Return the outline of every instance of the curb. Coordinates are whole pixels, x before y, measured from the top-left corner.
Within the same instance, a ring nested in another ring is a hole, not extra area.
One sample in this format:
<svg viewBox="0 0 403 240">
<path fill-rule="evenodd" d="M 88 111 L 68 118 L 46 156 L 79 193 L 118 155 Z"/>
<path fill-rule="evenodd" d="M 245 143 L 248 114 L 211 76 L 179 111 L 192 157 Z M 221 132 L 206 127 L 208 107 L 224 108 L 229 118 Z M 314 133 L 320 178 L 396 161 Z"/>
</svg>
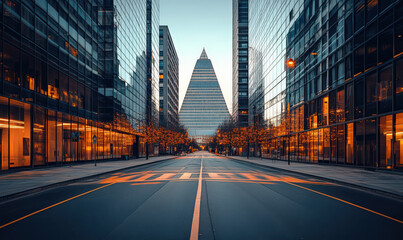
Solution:
<svg viewBox="0 0 403 240">
<path fill-rule="evenodd" d="M 403 201 L 403 195 L 398 194 L 383 190 L 373 188 L 351 183 L 346 182 L 329 178 L 318 176 L 311 174 L 299 172 L 294 170 L 290 170 L 276 167 L 264 165 L 259 163 L 247 161 L 239 159 L 234 158 L 227 156 L 226 158 L 244 163 L 247 163 L 255 165 L 262 167 L 269 168 L 281 171 L 289 172 L 290 173 L 297 174 L 322 180 L 325 181 L 335 183 L 339 185 L 342 185 L 357 189 L 374 193 L 384 196 L 385 196 L 398 200 Z"/>
<path fill-rule="evenodd" d="M 134 168 L 153 164 L 169 160 L 179 158 L 177 157 L 172 157 L 154 161 L 154 162 L 143 163 L 135 166 L 126 167 L 109 171 L 95 174 L 88 176 L 72 179 L 59 182 L 50 184 L 48 185 L 37 187 L 19 192 L 0 197 L 0 204 L 20 197 L 39 192 L 53 188 L 62 186 L 81 181 L 89 179 L 100 176 L 105 174 L 109 174 Z"/>
</svg>

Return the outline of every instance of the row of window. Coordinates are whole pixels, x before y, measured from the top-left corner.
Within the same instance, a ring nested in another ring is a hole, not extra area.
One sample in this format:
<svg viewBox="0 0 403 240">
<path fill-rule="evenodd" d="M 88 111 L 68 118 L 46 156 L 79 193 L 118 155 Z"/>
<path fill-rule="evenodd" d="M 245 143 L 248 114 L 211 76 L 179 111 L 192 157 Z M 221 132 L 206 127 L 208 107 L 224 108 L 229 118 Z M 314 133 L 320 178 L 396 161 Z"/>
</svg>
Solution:
<svg viewBox="0 0 403 240">
<path fill-rule="evenodd" d="M 116 130 L 121 129 L 123 125 L 117 117 L 114 125 L 109 125 L 45 109 L 37 106 L 6 98 L 0 96 L 0 164 L 2 170 L 18 167 L 27 167 L 36 165 L 40 165 L 99 159 L 121 158 L 123 156 L 131 156 L 133 157 L 144 154 L 144 143 L 139 143 L 135 135 Z"/>
<path fill-rule="evenodd" d="M 390 168 L 403 167 L 403 113 L 392 115 L 388 115 L 376 118 L 372 118 L 351 123 L 345 124 L 308 131 L 283 137 L 269 139 L 262 146 L 265 157 L 296 161 L 311 162 L 315 163 L 320 162 L 338 164 L 343 164 L 372 167 Z"/>
</svg>

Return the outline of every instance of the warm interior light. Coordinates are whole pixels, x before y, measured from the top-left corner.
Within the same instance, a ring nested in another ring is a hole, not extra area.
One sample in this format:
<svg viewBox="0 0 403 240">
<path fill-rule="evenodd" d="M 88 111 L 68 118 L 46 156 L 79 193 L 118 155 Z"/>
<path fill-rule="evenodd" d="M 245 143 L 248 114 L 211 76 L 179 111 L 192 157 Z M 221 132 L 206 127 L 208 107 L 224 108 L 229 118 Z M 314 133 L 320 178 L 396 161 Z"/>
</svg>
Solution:
<svg viewBox="0 0 403 240">
<path fill-rule="evenodd" d="M 294 60 L 290 58 L 291 59 L 288 59 L 286 63 L 287 63 L 287 67 L 292 68 L 296 67 L 295 66 L 295 60 Z"/>
</svg>

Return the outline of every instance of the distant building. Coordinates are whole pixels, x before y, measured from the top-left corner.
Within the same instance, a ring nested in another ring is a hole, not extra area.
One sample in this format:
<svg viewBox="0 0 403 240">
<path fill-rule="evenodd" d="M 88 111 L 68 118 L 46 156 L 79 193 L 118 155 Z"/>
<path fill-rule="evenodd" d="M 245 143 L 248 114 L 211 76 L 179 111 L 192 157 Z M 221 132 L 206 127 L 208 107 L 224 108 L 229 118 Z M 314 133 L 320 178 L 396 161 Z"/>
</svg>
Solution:
<svg viewBox="0 0 403 240">
<path fill-rule="evenodd" d="M 233 0 L 233 48 L 232 57 L 233 55 L 232 65 L 233 63 L 232 74 L 233 79 L 232 81 L 233 101 L 232 112 L 232 116 L 238 126 L 243 127 L 248 126 L 248 115 L 249 111 L 248 96 L 248 0 Z"/>
<path fill-rule="evenodd" d="M 228 109 L 222 94 L 221 89 L 214 70 L 213 66 L 204 49 L 203 50 L 201 56 L 197 61 L 194 69 L 191 78 L 182 106 L 180 112 L 180 121 L 189 131 L 189 136 L 193 138 L 202 142 L 201 139 L 205 139 L 215 134 L 218 127 L 223 121 L 229 118 L 229 114 Z"/>
<path fill-rule="evenodd" d="M 178 98 L 179 84 L 179 60 L 168 26 L 160 26 L 160 52 L 159 56 L 160 60 L 159 65 L 160 68 L 159 73 L 159 108 L 159 120 L 160 126 L 170 129 L 174 129 L 178 126 L 179 122 L 178 104 L 179 104 Z"/>
<path fill-rule="evenodd" d="M 332 1 L 308 0 L 276 1 L 254 0 L 249 2 L 249 93 L 250 119 L 259 119 L 271 129 L 270 134 L 263 147 L 263 153 L 270 158 L 306 162 L 361 166 L 371 168 L 403 168 L 403 1 L 352 1 L 348 0 Z"/>
</svg>

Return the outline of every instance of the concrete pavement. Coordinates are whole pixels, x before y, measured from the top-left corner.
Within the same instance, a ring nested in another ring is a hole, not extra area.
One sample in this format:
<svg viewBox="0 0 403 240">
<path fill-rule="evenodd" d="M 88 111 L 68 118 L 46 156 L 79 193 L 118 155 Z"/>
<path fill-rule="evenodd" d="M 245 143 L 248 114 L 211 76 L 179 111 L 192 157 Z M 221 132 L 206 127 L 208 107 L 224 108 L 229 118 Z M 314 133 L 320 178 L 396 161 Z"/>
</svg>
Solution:
<svg viewBox="0 0 403 240">
<path fill-rule="evenodd" d="M 330 165 L 305 163 L 291 162 L 289 166 L 287 162 L 288 161 L 265 159 L 250 157 L 251 158 L 236 156 L 227 156 L 230 158 L 258 165 L 306 175 L 306 176 L 315 177 L 328 181 L 360 188 L 388 195 L 392 197 L 403 199 L 403 174 L 382 172 L 378 171 L 371 171 L 360 168 Z"/>
<path fill-rule="evenodd" d="M 119 171 L 125 169 L 175 158 L 174 156 L 161 156 L 157 157 L 151 157 L 147 160 L 143 158 L 127 160 L 109 161 L 105 161 L 97 162 L 97 166 L 94 166 L 94 162 L 79 164 L 65 165 L 61 167 L 55 167 L 32 169 L 8 173 L 0 175 L 0 201 L 15 197 L 54 186 L 58 184 L 63 184 L 103 174 Z"/>
</svg>

